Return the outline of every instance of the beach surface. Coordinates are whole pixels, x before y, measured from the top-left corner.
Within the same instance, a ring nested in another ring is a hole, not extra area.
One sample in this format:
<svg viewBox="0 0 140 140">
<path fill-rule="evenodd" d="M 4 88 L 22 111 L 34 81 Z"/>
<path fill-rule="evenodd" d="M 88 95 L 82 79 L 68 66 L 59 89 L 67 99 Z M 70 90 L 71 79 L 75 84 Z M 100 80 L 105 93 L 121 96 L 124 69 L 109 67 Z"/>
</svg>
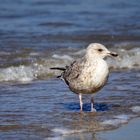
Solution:
<svg viewBox="0 0 140 140">
<path fill-rule="evenodd" d="M 138 129 L 139 123 L 135 123 L 135 118 L 140 117 L 140 85 L 139 81 L 140 77 L 140 4 L 139 0 L 119 0 L 115 1 L 109 0 L 100 1 L 86 0 L 24 0 L 14 1 L 6 0 L 0 2 L 0 89 L 0 138 L 3 140 L 38 140 L 62 138 L 72 136 L 80 140 L 87 139 L 95 139 L 99 131 L 99 136 L 110 137 L 112 133 L 119 136 L 118 131 L 123 132 L 129 126 L 133 128 L 134 123 Z M 91 43 L 99 43 L 103 44 L 110 50 L 118 53 L 120 55 L 115 59 L 107 59 L 110 71 L 109 80 L 105 87 L 94 96 L 96 113 L 90 113 L 90 97 L 85 95 L 83 98 L 83 113 L 78 112 L 80 108 L 78 96 L 70 91 L 63 81 L 57 78 L 59 71 L 53 71 L 49 69 L 52 67 L 63 67 L 69 64 L 76 59 L 81 57 L 85 54 L 86 46 Z"/>
<path fill-rule="evenodd" d="M 132 120 L 129 123 L 124 125 L 117 129 L 113 130 L 105 131 L 105 132 L 89 133 L 84 133 L 68 135 L 55 138 L 48 138 L 48 140 L 57 140 L 55 139 L 60 140 L 113 140 L 111 139 L 116 140 L 139 140 L 140 136 L 139 129 L 140 131 L 140 118 L 136 118 Z"/>
<path fill-rule="evenodd" d="M 124 125 L 119 128 L 120 129 L 104 132 L 100 132 L 102 133 L 97 134 L 97 140 L 99 139 L 100 140 L 113 140 L 111 139 L 116 140 L 139 140 L 140 138 L 140 131 L 139 133 L 140 127 L 140 118 L 137 118 L 132 120 L 126 125 Z"/>
</svg>

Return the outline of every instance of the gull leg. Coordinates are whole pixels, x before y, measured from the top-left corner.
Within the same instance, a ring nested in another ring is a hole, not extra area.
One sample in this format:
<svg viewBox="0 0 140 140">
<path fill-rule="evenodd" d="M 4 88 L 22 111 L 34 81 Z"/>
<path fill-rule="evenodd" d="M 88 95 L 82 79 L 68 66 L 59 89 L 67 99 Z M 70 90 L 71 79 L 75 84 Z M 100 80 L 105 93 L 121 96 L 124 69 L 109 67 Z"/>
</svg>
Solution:
<svg viewBox="0 0 140 140">
<path fill-rule="evenodd" d="M 95 98 L 91 97 L 91 112 L 96 112 L 96 109 L 94 107 L 94 99 Z"/>
<path fill-rule="evenodd" d="M 80 92 L 79 96 L 80 106 L 80 110 L 82 113 L 83 109 L 83 105 L 82 98 L 82 94 Z"/>
</svg>

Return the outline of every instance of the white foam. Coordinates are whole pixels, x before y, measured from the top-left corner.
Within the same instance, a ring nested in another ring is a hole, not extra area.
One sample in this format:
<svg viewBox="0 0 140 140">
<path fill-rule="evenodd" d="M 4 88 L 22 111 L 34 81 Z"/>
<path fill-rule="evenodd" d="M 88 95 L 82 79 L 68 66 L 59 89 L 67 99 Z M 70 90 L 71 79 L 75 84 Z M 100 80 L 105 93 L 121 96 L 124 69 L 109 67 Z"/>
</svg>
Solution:
<svg viewBox="0 0 140 140">
<path fill-rule="evenodd" d="M 51 67 L 48 63 L 46 64 L 47 63 L 42 64 L 34 63 L 32 65 L 28 65 L 28 66 L 25 65 L 13 66 L 5 68 L 0 68 L 0 82 L 18 82 L 25 83 L 30 82 L 36 79 L 41 78 L 45 78 L 50 77 L 48 76 L 56 73 L 58 76 L 58 71 L 54 71 L 50 70 L 50 66 Z"/>
<path fill-rule="evenodd" d="M 66 135 L 71 134 L 83 132 L 83 130 L 73 130 L 61 128 L 56 128 L 52 130 L 54 132 L 62 135 Z"/>
<path fill-rule="evenodd" d="M 134 106 L 130 108 L 133 112 L 138 113 L 140 112 L 140 106 Z"/>
<path fill-rule="evenodd" d="M 61 55 L 56 54 L 52 55 L 53 58 L 66 60 L 71 61 L 73 61 L 73 58 L 71 56 L 67 55 Z"/>
<path fill-rule="evenodd" d="M 120 115 L 114 116 L 113 119 L 103 121 L 103 122 L 100 124 L 105 125 L 117 126 L 121 124 L 127 123 L 131 116 L 131 115 L 122 114 Z"/>
<path fill-rule="evenodd" d="M 0 81 L 14 81 L 27 82 L 32 81 L 34 78 L 34 76 L 30 67 L 26 67 L 22 65 L 18 67 L 11 67 L 3 69 L 0 70 Z"/>
<path fill-rule="evenodd" d="M 128 50 L 123 49 L 117 50 L 117 51 L 119 55 L 116 59 L 116 61 L 115 61 L 112 59 L 108 58 L 108 62 L 109 66 L 115 69 L 117 68 L 121 69 L 124 68 L 128 68 L 132 69 L 130 68 L 140 67 L 140 63 L 139 59 L 140 55 L 140 49 L 138 48 L 134 49 Z"/>
<path fill-rule="evenodd" d="M 52 67 L 65 67 L 65 66 L 70 64 L 73 60 L 73 57 L 70 56 L 79 57 L 78 55 L 82 55 L 85 53 L 85 49 L 81 49 L 80 51 L 74 52 L 69 55 L 66 55 L 67 53 L 64 55 L 58 54 L 53 54 L 51 58 L 47 57 L 48 58 L 42 58 L 40 53 L 32 52 L 31 51 L 30 56 L 34 56 L 33 57 L 37 56 L 37 61 L 36 61 L 29 65 L 10 66 L 6 68 L 0 68 L 0 82 L 10 82 L 14 81 L 18 82 L 22 82 L 24 83 L 33 81 L 34 79 L 41 78 L 47 78 L 56 75 L 60 75 L 60 71 L 54 71 L 49 69 Z M 139 59 L 140 53 L 140 48 L 136 48 L 128 50 L 122 49 L 117 49 L 113 51 L 118 52 L 119 56 L 120 57 L 116 58 L 118 60 L 108 59 L 109 66 L 115 69 L 128 68 L 132 68 L 139 67 L 140 69 L 140 63 Z M 115 87 L 119 90 L 125 90 L 128 88 L 123 86 L 117 86 Z M 138 107 L 132 109 L 133 111 L 134 112 L 140 112 L 138 108 Z M 140 73 L 135 76 L 140 77 Z M 39 61 L 38 60 L 38 56 L 40 56 Z M 41 62 L 40 60 L 41 57 Z"/>
<path fill-rule="evenodd" d="M 123 124 L 128 122 L 128 120 L 118 119 L 112 119 L 108 120 L 104 120 L 106 121 L 102 122 L 102 125 L 107 125 L 118 126 L 119 124 Z"/>
<path fill-rule="evenodd" d="M 121 114 L 121 115 L 114 116 L 114 118 L 122 120 L 129 120 L 132 115 Z"/>
</svg>

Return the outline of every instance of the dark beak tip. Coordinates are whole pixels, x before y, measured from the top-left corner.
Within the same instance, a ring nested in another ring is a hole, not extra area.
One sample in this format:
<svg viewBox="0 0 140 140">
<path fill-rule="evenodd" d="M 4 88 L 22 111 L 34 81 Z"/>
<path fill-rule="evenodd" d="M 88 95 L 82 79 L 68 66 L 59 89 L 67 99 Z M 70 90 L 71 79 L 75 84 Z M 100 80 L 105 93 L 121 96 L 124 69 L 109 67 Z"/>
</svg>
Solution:
<svg viewBox="0 0 140 140">
<path fill-rule="evenodd" d="M 117 57 L 119 55 L 116 53 L 112 53 L 110 54 L 114 57 Z"/>
</svg>

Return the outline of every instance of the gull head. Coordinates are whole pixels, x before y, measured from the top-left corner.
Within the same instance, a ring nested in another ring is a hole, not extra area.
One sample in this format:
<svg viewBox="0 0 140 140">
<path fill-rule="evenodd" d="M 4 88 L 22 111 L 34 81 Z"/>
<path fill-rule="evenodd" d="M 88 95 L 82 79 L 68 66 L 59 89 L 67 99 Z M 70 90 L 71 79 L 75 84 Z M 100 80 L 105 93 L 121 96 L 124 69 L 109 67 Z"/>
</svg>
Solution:
<svg viewBox="0 0 140 140">
<path fill-rule="evenodd" d="M 117 53 L 109 51 L 104 45 L 97 43 L 93 43 L 89 44 L 89 46 L 87 48 L 86 56 L 89 58 L 102 58 L 102 59 L 108 56 L 118 57 L 117 56 L 119 55 Z"/>
</svg>

